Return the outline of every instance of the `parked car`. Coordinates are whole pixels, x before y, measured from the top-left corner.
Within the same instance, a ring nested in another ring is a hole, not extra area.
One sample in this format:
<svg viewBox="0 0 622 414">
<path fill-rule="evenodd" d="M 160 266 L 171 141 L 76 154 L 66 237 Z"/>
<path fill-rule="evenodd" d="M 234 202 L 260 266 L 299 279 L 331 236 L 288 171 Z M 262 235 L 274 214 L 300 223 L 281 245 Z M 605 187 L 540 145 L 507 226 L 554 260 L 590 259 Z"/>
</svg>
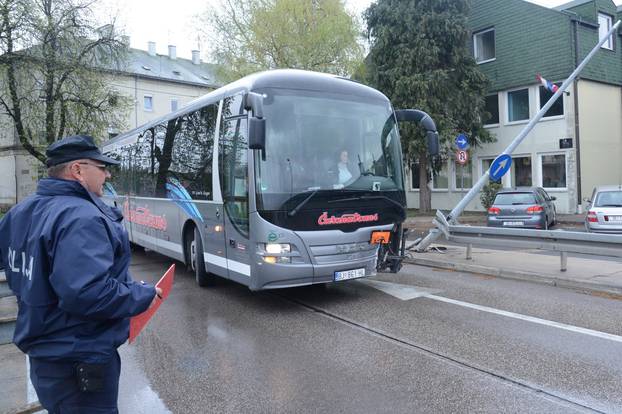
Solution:
<svg viewBox="0 0 622 414">
<path fill-rule="evenodd" d="M 487 225 L 494 227 L 512 227 L 542 229 L 547 229 L 555 224 L 556 220 L 556 208 L 554 202 L 556 198 L 550 196 L 542 187 L 531 187 L 523 188 L 519 187 L 514 189 L 502 189 L 497 193 L 492 206 L 488 210 Z"/>
<path fill-rule="evenodd" d="M 622 185 L 616 186 L 602 186 L 596 187 L 593 191 L 591 199 L 587 200 L 589 204 L 585 220 L 586 230 L 589 232 L 614 233 L 622 233 Z"/>
</svg>

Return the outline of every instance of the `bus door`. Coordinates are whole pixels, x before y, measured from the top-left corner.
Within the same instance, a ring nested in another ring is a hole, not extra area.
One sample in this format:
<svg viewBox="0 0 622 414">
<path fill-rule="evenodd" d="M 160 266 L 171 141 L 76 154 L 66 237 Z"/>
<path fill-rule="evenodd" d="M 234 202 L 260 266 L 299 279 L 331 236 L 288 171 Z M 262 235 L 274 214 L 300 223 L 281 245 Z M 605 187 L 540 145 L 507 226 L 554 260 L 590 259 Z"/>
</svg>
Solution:
<svg viewBox="0 0 622 414">
<path fill-rule="evenodd" d="M 252 247 L 249 240 L 248 152 L 247 127 L 247 119 L 245 116 L 225 120 L 221 123 L 219 161 L 219 173 L 223 202 L 225 239 L 228 273 L 230 278 L 246 285 L 250 285 L 250 260 Z"/>
</svg>

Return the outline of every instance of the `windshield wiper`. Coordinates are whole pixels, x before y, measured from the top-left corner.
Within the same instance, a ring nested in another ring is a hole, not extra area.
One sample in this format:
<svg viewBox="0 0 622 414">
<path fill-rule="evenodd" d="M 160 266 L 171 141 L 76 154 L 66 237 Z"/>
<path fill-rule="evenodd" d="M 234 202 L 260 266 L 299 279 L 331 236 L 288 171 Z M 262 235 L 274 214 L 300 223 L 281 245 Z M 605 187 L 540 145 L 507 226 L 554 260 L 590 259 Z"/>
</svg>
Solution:
<svg viewBox="0 0 622 414">
<path fill-rule="evenodd" d="M 376 199 L 381 199 L 386 200 L 390 202 L 396 206 L 399 207 L 403 214 L 406 215 L 406 208 L 398 202 L 386 196 L 382 195 L 363 195 L 359 196 L 356 196 L 348 198 L 339 199 L 333 200 L 329 200 L 328 203 L 342 202 L 347 201 L 369 200 Z"/>
<path fill-rule="evenodd" d="M 298 204 L 295 208 L 288 212 L 288 217 L 292 217 L 297 214 L 297 213 L 315 194 L 320 190 L 315 190 L 309 194 L 305 199 Z"/>
</svg>

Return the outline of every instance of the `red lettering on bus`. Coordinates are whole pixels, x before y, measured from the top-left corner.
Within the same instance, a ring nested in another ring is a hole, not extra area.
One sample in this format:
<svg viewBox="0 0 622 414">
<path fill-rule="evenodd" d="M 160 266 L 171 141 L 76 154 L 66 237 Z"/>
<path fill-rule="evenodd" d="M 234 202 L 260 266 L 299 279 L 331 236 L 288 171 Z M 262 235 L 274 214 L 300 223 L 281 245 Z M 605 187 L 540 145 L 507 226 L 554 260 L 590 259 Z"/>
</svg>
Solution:
<svg viewBox="0 0 622 414">
<path fill-rule="evenodd" d="M 328 218 L 328 213 L 324 212 L 318 219 L 318 224 L 321 226 L 328 225 L 347 224 L 365 222 L 371 222 L 378 221 L 378 215 L 377 213 L 370 215 L 362 215 L 358 213 L 346 214 L 339 217 L 332 216 Z"/>
<path fill-rule="evenodd" d="M 166 231 L 167 227 L 167 222 L 165 216 L 158 216 L 150 213 L 149 209 L 145 207 L 139 207 L 133 210 L 130 210 L 128 202 L 125 202 L 124 205 L 123 212 L 125 219 L 131 222 L 151 228 L 158 230 Z"/>
</svg>

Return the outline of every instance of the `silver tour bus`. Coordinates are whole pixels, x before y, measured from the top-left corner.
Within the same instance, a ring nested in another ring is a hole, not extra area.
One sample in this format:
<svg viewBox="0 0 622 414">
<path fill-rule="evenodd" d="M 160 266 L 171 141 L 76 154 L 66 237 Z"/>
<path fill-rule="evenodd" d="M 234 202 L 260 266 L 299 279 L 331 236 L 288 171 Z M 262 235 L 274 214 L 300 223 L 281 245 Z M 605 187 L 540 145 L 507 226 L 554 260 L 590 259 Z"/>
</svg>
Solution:
<svg viewBox="0 0 622 414">
<path fill-rule="evenodd" d="M 435 124 L 425 113 L 415 110 L 393 111 L 389 100 L 377 90 L 338 76 L 295 70 L 275 70 L 251 75 L 216 90 L 192 102 L 188 106 L 110 140 L 102 146 L 105 153 L 122 163 L 112 171 L 112 181 L 106 185 L 106 201 L 122 209 L 131 242 L 183 262 L 191 267 L 200 286 L 210 285 L 216 276 L 233 280 L 256 290 L 326 283 L 374 275 L 378 269 L 399 270 L 404 247 L 402 226 L 405 216 L 404 174 L 397 120 L 418 122 L 425 128 L 431 153 L 439 149 Z"/>
</svg>

